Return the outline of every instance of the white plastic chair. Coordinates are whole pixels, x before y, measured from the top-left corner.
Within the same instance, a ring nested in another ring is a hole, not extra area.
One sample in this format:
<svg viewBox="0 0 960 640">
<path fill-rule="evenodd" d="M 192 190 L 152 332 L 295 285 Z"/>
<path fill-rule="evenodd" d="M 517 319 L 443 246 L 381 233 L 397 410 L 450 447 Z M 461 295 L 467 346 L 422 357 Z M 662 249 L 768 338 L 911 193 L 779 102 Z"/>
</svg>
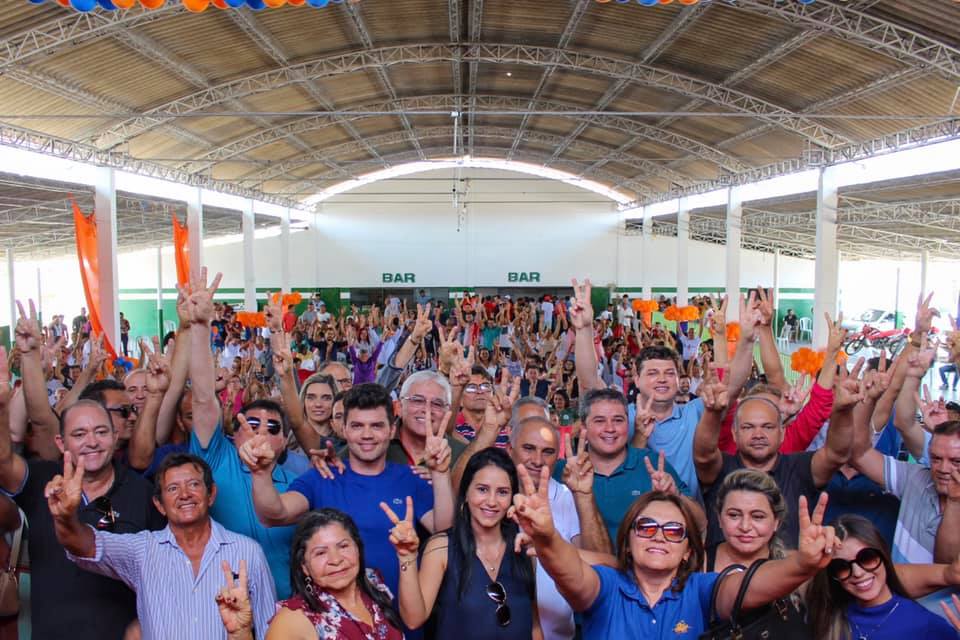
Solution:
<svg viewBox="0 0 960 640">
<path fill-rule="evenodd" d="M 812 342 L 812 319 L 808 317 L 801 317 L 798 321 L 798 340 L 802 342 L 805 334 L 807 334 L 808 340 Z"/>
<path fill-rule="evenodd" d="M 783 335 L 777 337 L 776 340 L 778 351 L 785 354 L 789 352 L 789 338 Z"/>
</svg>

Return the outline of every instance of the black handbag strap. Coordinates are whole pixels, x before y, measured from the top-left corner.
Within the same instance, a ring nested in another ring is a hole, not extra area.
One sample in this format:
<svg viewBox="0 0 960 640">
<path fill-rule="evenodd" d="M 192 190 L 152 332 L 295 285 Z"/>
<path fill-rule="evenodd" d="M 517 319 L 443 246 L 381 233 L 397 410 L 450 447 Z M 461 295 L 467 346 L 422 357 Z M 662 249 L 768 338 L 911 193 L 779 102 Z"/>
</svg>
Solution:
<svg viewBox="0 0 960 640">
<path fill-rule="evenodd" d="M 742 580 L 731 614 L 730 621 L 735 626 L 750 583 L 757 570 L 768 560 L 766 559 L 758 559 L 750 566 Z"/>
<path fill-rule="evenodd" d="M 720 587 L 723 580 L 732 573 L 747 570 L 743 565 L 733 564 L 725 568 L 718 576 L 713 586 L 711 594 L 711 606 L 710 615 L 708 619 L 711 625 L 717 620 L 716 608 L 716 602 Z"/>
</svg>

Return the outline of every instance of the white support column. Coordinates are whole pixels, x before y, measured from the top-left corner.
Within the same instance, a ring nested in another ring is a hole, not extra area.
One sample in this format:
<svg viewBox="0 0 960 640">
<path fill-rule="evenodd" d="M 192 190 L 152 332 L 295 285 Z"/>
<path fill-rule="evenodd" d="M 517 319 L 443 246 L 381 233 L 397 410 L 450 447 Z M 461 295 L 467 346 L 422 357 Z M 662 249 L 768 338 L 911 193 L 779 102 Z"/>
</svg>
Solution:
<svg viewBox="0 0 960 640">
<path fill-rule="evenodd" d="M 686 306 L 688 302 L 689 245 L 690 235 L 689 229 L 690 221 L 690 215 L 687 197 L 680 197 L 677 219 L 677 306 Z"/>
<path fill-rule="evenodd" d="M 36 308 L 39 322 L 41 327 L 43 327 L 45 320 L 43 315 L 42 288 L 42 277 L 41 275 L 42 271 L 39 267 L 36 269 L 37 285 L 37 291 Z"/>
<path fill-rule="evenodd" d="M 190 273 L 199 276 L 200 270 L 204 264 L 203 257 L 203 212 L 201 196 L 201 189 L 198 187 L 193 189 L 187 201 L 187 217 L 186 222 L 188 230 L 189 265 Z"/>
<path fill-rule="evenodd" d="M 644 299 L 652 299 L 652 278 L 651 273 L 652 255 L 652 219 L 649 214 L 649 207 L 644 205 L 642 219 L 642 234 L 641 253 L 642 275 L 641 280 Z"/>
<path fill-rule="evenodd" d="M 6 250 L 7 272 L 8 277 L 9 299 L 10 327 L 10 343 L 8 347 L 12 348 L 14 340 L 14 329 L 17 323 L 18 317 L 18 310 L 16 304 L 15 279 L 14 254 L 14 250 L 9 247 Z"/>
<path fill-rule="evenodd" d="M 835 170 L 829 166 L 820 170 L 817 198 L 816 223 L 815 297 L 812 322 L 813 330 L 813 349 L 825 348 L 828 337 L 824 314 L 835 317 L 837 313 L 838 293 L 838 275 L 839 255 L 837 245 L 837 224 L 838 190 Z"/>
<path fill-rule="evenodd" d="M 157 269 L 157 279 L 156 298 L 157 320 L 158 324 L 157 333 L 161 338 L 165 335 L 162 310 L 163 293 L 162 266 L 162 251 L 161 247 L 156 247 Z M 138 357 L 142 357 L 143 354 L 139 354 Z"/>
<path fill-rule="evenodd" d="M 290 209 L 285 207 L 281 220 L 281 233 L 280 237 L 281 249 L 281 268 L 280 287 L 283 292 L 291 292 L 290 273 Z"/>
<path fill-rule="evenodd" d="M 314 281 L 313 284 L 314 288 L 321 288 L 330 284 L 325 284 L 322 278 L 322 271 L 320 259 L 322 246 L 321 225 L 321 216 L 320 212 L 324 203 L 319 203 L 311 220 L 309 233 L 311 233 L 313 250 Z M 333 309 L 328 310 L 333 313 Z"/>
<path fill-rule="evenodd" d="M 925 298 L 928 292 L 927 287 L 928 268 L 929 256 L 929 249 L 923 249 L 921 253 L 921 296 Z"/>
<path fill-rule="evenodd" d="M 117 212 L 115 178 L 114 169 L 107 167 L 98 167 L 95 171 L 96 180 L 94 198 L 94 214 L 97 227 L 97 248 L 99 272 L 99 300 L 100 319 L 104 331 L 117 351 L 121 349 L 119 326 L 119 288 L 117 258 L 117 240 L 116 217 Z"/>
<path fill-rule="evenodd" d="M 739 321 L 740 271 L 740 256 L 742 233 L 741 227 L 742 213 L 742 198 L 738 187 L 729 187 L 728 192 L 728 199 L 726 217 L 726 242 L 725 291 L 729 300 L 727 310 L 728 321 Z"/>
<path fill-rule="evenodd" d="M 774 313 L 773 320 L 773 328 L 775 337 L 779 335 L 778 317 L 779 293 L 780 266 L 781 254 L 780 248 L 776 248 L 774 253 L 773 272 L 773 281 L 772 285 L 773 293 L 773 299 L 772 301 Z"/>
<path fill-rule="evenodd" d="M 243 247 L 243 271 L 244 293 L 244 311 L 257 311 L 257 301 L 254 262 L 254 255 L 255 243 L 254 233 L 255 219 L 253 209 L 253 200 L 244 200 L 242 215 Z"/>
</svg>

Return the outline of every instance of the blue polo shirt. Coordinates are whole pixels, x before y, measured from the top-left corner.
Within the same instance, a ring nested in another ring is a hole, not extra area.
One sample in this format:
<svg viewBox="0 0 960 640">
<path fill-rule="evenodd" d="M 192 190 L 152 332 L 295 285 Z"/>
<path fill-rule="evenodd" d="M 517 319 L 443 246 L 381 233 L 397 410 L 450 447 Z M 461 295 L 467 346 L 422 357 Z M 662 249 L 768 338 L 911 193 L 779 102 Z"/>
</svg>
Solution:
<svg viewBox="0 0 960 640">
<path fill-rule="evenodd" d="M 290 546 L 295 526 L 266 528 L 259 520 L 254 509 L 252 497 L 252 477 L 246 465 L 241 461 L 234 445 L 218 426 L 206 449 L 202 448 L 196 435 L 191 431 L 189 446 L 189 452 L 202 458 L 210 465 L 218 493 L 210 512 L 212 517 L 227 529 L 254 539 L 259 543 L 266 557 L 280 599 L 289 598 L 292 592 L 290 582 Z M 283 493 L 296 478 L 295 474 L 277 464 L 272 473 L 273 482 L 279 492 Z"/>
<path fill-rule="evenodd" d="M 399 566 L 395 549 L 389 542 L 389 532 L 393 525 L 378 505 L 382 500 L 399 516 L 404 517 L 406 496 L 413 498 L 415 522 L 432 510 L 434 505 L 433 491 L 430 484 L 413 473 L 408 465 L 387 462 L 384 471 L 377 475 L 364 475 L 353 472 L 347 459 L 343 475 L 333 468 L 334 479 L 325 479 L 313 468 L 290 484 L 288 491 L 296 491 L 307 499 L 311 510 L 322 508 L 334 508 L 349 514 L 357 526 L 363 542 L 366 566 L 380 571 L 385 583 L 394 594 L 398 594 Z"/>
<path fill-rule="evenodd" d="M 658 454 L 649 449 L 639 449 L 628 446 L 625 461 L 608 476 L 594 472 L 593 491 L 598 507 L 611 540 L 615 544 L 618 529 L 624 516 L 633 502 L 641 495 L 652 489 L 652 482 L 643 460 L 648 457 L 655 469 L 658 463 Z M 685 495 L 689 495 L 689 489 L 668 461 L 665 469 L 674 479 L 680 492 Z M 567 460 L 558 460 L 552 476 L 557 480 L 562 482 L 562 473 Z"/>
<path fill-rule="evenodd" d="M 656 452 L 663 451 L 669 464 L 675 468 L 678 475 L 690 490 L 690 495 L 697 497 L 701 494 L 693 456 L 693 445 L 697 425 L 704 412 L 703 400 L 698 398 L 688 403 L 674 405 L 672 414 L 665 419 L 657 422 L 648 442 L 648 446 Z M 631 438 L 636 414 L 635 403 L 628 406 L 628 416 L 631 427 Z"/>
<path fill-rule="evenodd" d="M 636 583 L 633 576 L 609 567 L 597 565 L 593 567 L 600 579 L 600 588 L 597 598 L 589 608 L 582 613 L 583 640 L 694 640 L 708 628 L 712 591 L 718 573 L 693 573 L 687 579 L 683 589 L 679 594 L 668 589 L 651 609 Z"/>
</svg>

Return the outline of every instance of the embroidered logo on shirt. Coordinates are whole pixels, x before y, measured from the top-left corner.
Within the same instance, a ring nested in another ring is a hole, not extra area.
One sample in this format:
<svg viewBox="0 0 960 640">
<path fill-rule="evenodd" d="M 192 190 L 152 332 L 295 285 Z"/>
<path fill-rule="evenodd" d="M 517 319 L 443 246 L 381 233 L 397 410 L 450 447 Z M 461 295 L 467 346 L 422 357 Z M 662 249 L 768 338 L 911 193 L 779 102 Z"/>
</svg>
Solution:
<svg viewBox="0 0 960 640">
<path fill-rule="evenodd" d="M 393 504 L 398 505 L 400 505 L 404 502 L 399 498 L 394 498 L 393 500 Z"/>
<path fill-rule="evenodd" d="M 685 622 L 681 620 L 675 626 L 673 630 L 675 634 L 683 634 L 689 632 L 689 625 Z"/>
</svg>

